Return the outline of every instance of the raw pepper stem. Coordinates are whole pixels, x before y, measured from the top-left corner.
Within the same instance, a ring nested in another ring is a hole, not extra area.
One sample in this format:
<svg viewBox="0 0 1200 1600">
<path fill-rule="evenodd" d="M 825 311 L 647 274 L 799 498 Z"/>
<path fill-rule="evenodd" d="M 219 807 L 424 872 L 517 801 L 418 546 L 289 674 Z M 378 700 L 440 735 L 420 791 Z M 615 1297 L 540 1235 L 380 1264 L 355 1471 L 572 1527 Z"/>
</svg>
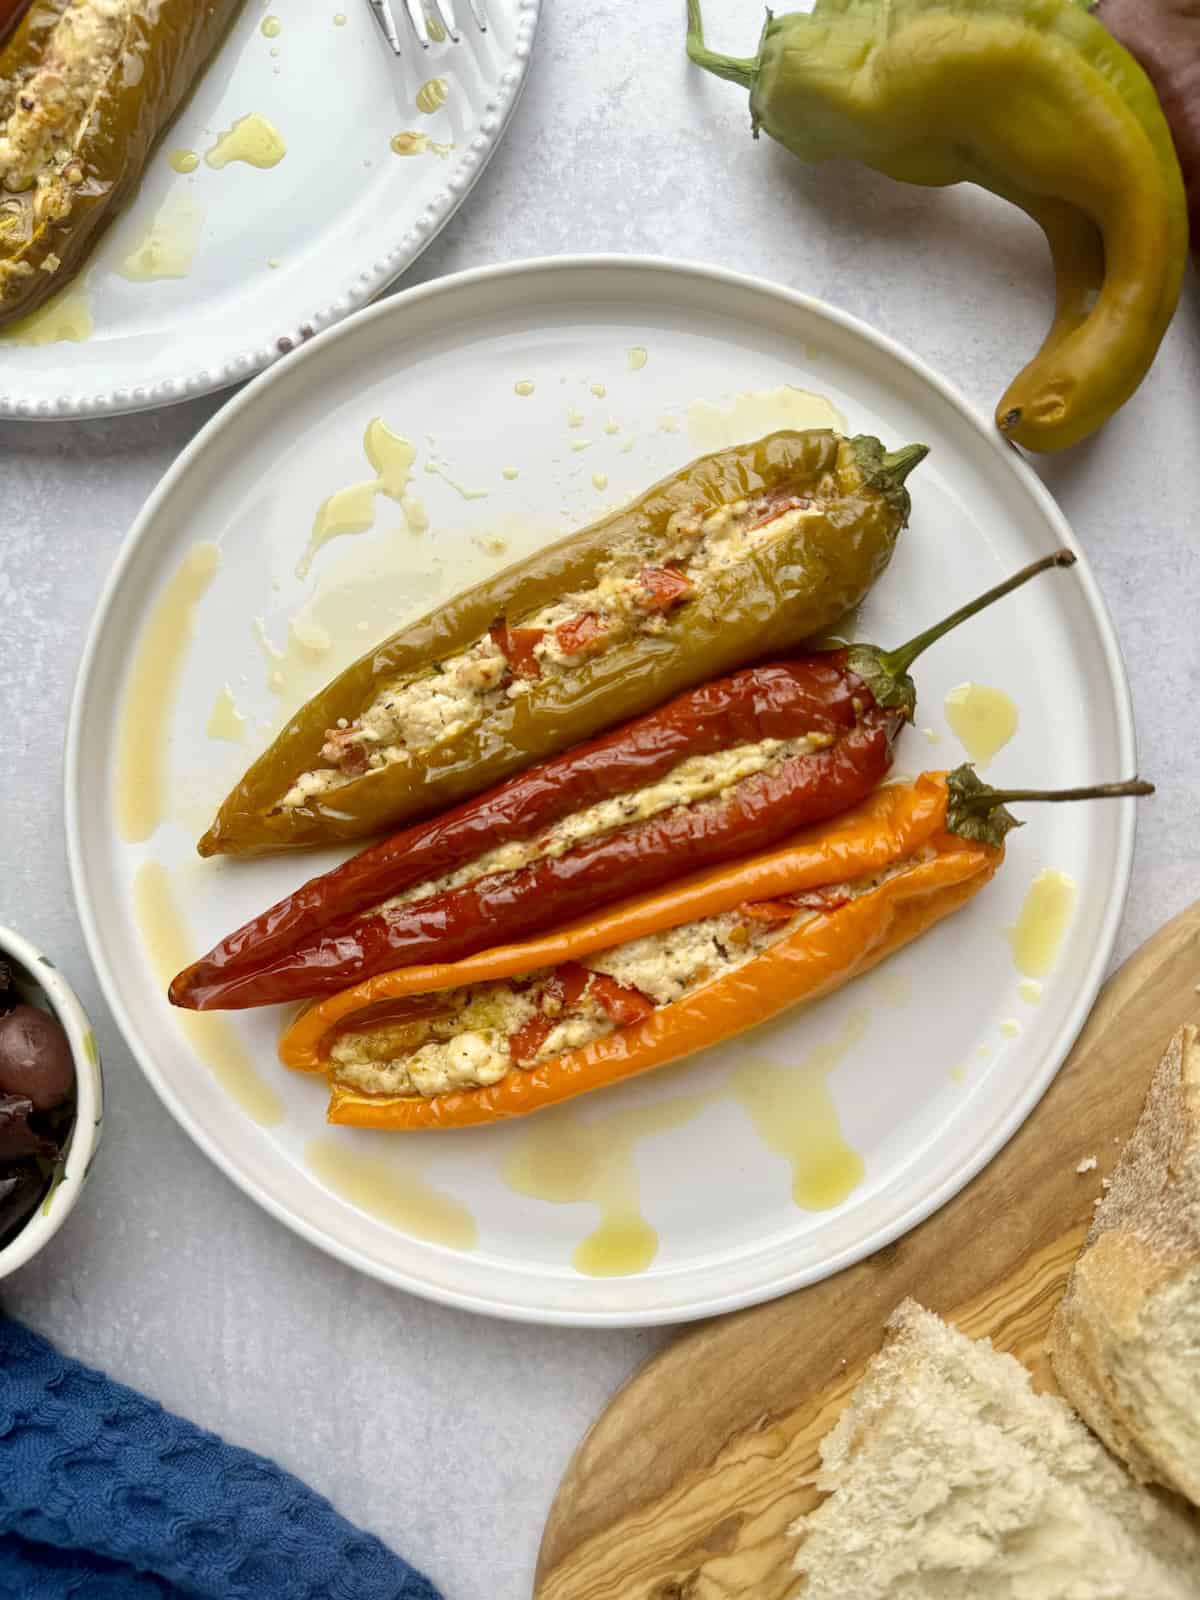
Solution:
<svg viewBox="0 0 1200 1600">
<path fill-rule="evenodd" d="M 752 85 L 757 64 L 755 59 L 736 58 L 711 51 L 704 45 L 703 26 L 699 0 L 688 0 L 687 7 L 688 18 L 687 53 L 692 62 L 718 76 L 748 88 Z"/>
<path fill-rule="evenodd" d="M 1052 554 L 1035 561 L 894 650 L 880 653 L 880 661 L 886 670 L 898 677 L 906 673 L 914 661 L 931 645 L 960 624 L 1044 571 L 1054 567 L 1071 567 L 1077 559 L 1072 551 L 1063 547 Z"/>
</svg>

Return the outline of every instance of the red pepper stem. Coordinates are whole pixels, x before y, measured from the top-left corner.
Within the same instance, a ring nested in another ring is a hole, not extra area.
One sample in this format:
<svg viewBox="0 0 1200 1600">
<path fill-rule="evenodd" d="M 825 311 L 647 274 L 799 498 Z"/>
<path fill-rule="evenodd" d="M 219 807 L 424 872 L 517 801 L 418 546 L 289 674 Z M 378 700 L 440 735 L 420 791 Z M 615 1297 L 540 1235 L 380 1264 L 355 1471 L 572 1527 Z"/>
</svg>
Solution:
<svg viewBox="0 0 1200 1600">
<path fill-rule="evenodd" d="M 1069 567 L 1075 563 L 1076 555 L 1068 549 L 1063 548 L 1030 564 L 896 649 L 880 653 L 880 661 L 886 670 L 897 677 L 906 673 L 914 661 L 931 645 L 960 624 L 1051 567 Z"/>
<path fill-rule="evenodd" d="M 1060 802 L 1145 796 L 1153 794 L 1155 790 L 1153 783 L 1137 778 L 1122 782 L 1054 790 L 1001 790 L 985 787 L 970 795 L 962 797 L 959 803 L 971 809 L 988 810 L 1002 804 L 1033 802 Z"/>
<path fill-rule="evenodd" d="M 704 44 L 703 25 L 699 0 L 688 0 L 687 7 L 688 20 L 687 43 L 687 53 L 692 62 L 718 76 L 748 88 L 752 85 L 757 67 L 756 59 L 736 58 L 711 51 Z"/>
</svg>

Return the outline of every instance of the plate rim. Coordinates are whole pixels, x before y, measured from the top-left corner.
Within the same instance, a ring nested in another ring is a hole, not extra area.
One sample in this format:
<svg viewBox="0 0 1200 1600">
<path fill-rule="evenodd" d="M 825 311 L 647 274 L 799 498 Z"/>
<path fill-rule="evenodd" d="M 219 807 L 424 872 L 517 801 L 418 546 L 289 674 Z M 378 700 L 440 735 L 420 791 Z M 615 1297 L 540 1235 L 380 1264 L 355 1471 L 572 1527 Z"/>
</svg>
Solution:
<svg viewBox="0 0 1200 1600">
<path fill-rule="evenodd" d="M 84 392 L 32 399 L 0 389 L 0 421 L 51 422 L 135 414 L 165 408 L 209 395 L 255 378 L 371 304 L 416 263 L 466 201 L 502 141 L 528 80 L 544 0 L 515 0 L 515 35 L 511 55 L 493 83 L 490 97 L 481 108 L 477 131 L 450 171 L 446 181 L 394 246 L 357 273 L 324 304 L 265 344 L 234 353 L 216 371 L 207 367 L 164 379 L 152 386 L 117 387 L 104 392 Z"/>
<path fill-rule="evenodd" d="M 225 403 L 180 452 L 147 498 L 123 540 L 92 617 L 72 690 L 63 765 L 65 828 L 71 888 L 87 949 L 106 1003 L 128 1049 L 168 1112 L 204 1154 L 249 1198 L 314 1247 L 377 1280 L 440 1304 L 519 1323 L 600 1328 L 670 1325 L 740 1310 L 822 1280 L 902 1237 L 969 1184 L 1027 1120 L 1050 1085 L 1091 1012 L 1107 971 L 1129 890 L 1137 819 L 1135 802 L 1118 804 L 1116 852 L 1104 915 L 1083 979 L 1058 1031 L 1059 1044 L 1049 1050 L 1007 1113 L 936 1188 L 901 1209 L 891 1220 L 833 1255 L 819 1268 L 782 1272 L 758 1284 L 662 1307 L 546 1308 L 464 1291 L 383 1263 L 310 1224 L 239 1167 L 197 1122 L 139 1037 L 121 1000 L 88 895 L 81 826 L 81 755 L 86 687 L 125 574 L 180 480 L 212 442 L 230 431 L 272 386 L 369 321 L 405 317 L 414 306 L 458 290 L 536 275 L 584 272 L 659 273 L 762 296 L 826 321 L 866 342 L 936 392 L 998 460 L 1004 460 L 1057 534 L 1080 557 L 1075 568 L 1112 684 L 1119 761 L 1137 771 L 1137 746 L 1130 685 L 1112 618 L 1085 554 L 1059 505 L 1030 464 L 957 389 L 909 349 L 847 311 L 768 279 L 681 258 L 610 253 L 582 253 L 534 258 L 470 269 L 402 291 L 326 329 L 281 365 L 271 365 Z"/>
</svg>

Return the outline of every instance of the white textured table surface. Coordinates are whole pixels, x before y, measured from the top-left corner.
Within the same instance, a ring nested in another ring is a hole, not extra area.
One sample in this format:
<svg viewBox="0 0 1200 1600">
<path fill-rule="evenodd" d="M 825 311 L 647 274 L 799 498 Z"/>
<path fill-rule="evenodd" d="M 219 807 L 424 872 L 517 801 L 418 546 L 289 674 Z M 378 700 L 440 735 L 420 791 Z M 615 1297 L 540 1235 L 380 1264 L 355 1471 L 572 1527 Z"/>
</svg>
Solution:
<svg viewBox="0 0 1200 1600">
<path fill-rule="evenodd" d="M 0 1290 L 1 1302 L 61 1344 L 232 1439 L 276 1457 L 428 1571 L 452 1598 L 514 1600 L 528 1594 L 539 1534 L 556 1482 L 579 1436 L 623 1375 L 668 1335 L 537 1330 L 474 1319 L 391 1291 L 318 1254 L 249 1203 L 177 1130 L 140 1076 L 101 1004 L 71 902 L 62 837 L 61 748 L 74 672 L 93 604 L 125 531 L 155 481 L 220 402 L 215 399 L 148 416 L 83 425 L 0 426 L 0 915 L 48 950 L 76 984 L 101 1033 L 111 1106 L 104 1148 L 85 1201 L 44 1255 Z M 913 348 L 986 410 L 1040 336 L 1051 305 L 1048 271 L 1035 230 L 1005 208 L 974 192 L 918 193 L 849 169 L 812 172 L 766 143 L 751 144 L 742 93 L 684 68 L 682 2 L 637 8 L 614 0 L 549 4 L 530 85 L 505 143 L 477 191 L 407 281 L 411 283 L 479 264 L 579 249 L 674 254 L 766 275 L 847 308 Z M 1200 892 L 1200 762 L 1195 695 L 1200 683 L 1200 574 L 1196 509 L 1200 504 L 1200 298 L 1194 276 L 1149 382 L 1100 437 L 1043 468 L 1089 552 L 1117 625 L 1133 685 L 1143 769 L 1160 791 L 1142 810 L 1133 888 L 1116 955 L 1122 957 Z M 760 15 L 746 0 L 710 0 L 709 32 L 718 48 L 748 52 Z"/>
</svg>

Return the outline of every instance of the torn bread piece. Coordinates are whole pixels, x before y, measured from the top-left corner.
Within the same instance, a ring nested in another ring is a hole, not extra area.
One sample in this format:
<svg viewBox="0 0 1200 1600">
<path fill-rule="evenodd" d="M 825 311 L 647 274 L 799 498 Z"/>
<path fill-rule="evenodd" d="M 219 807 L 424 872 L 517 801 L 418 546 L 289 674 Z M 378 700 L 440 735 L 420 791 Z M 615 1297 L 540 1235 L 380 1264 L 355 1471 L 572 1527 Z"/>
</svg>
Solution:
<svg viewBox="0 0 1200 1600">
<path fill-rule="evenodd" d="M 1200 1505 L 1200 1048 L 1194 1026 L 1176 1032 L 1153 1078 L 1141 1118 L 1116 1167 L 1051 1328 L 1049 1349 L 1059 1386 L 1085 1420 L 1141 1481 L 1162 1484 Z"/>
<path fill-rule="evenodd" d="M 1015 1359 L 963 1335 L 909 1299 L 891 1315 L 884 1349 L 872 1361 L 841 1418 L 821 1444 L 822 1469 L 814 1481 L 831 1496 L 790 1530 L 800 1540 L 794 1567 L 803 1578 L 795 1600 L 1049 1600 L 1180 1600 L 1200 1594 L 1200 1522 L 1180 1502 L 1135 1484 L 1059 1398 L 1034 1393 L 1029 1374 Z"/>
</svg>

